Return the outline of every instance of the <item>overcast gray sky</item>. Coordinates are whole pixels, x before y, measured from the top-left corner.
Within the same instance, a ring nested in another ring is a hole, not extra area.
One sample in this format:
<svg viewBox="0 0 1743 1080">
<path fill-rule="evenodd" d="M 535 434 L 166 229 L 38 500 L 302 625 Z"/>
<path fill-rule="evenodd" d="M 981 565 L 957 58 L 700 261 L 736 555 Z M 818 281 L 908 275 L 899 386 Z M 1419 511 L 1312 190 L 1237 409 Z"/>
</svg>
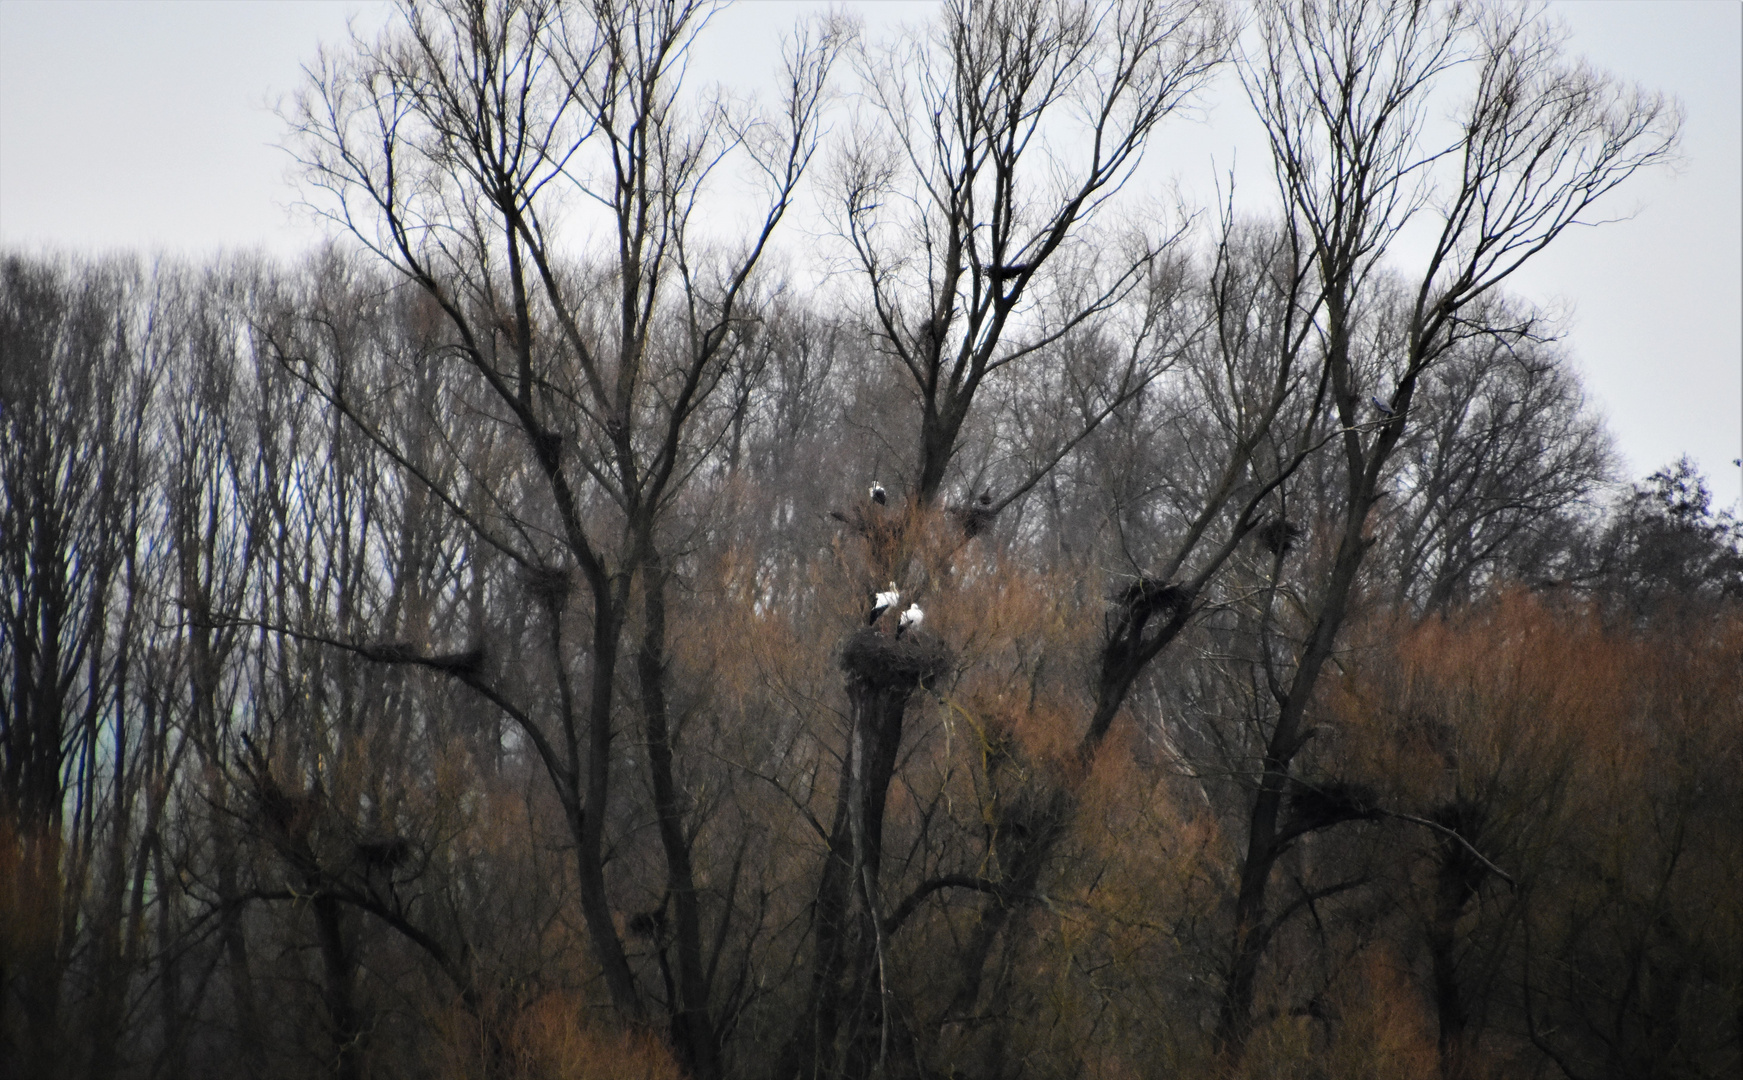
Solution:
<svg viewBox="0 0 1743 1080">
<path fill-rule="evenodd" d="M 124 249 L 200 254 L 226 246 L 295 254 L 319 236 L 308 220 L 294 213 L 272 100 L 298 85 L 300 66 L 321 42 L 342 40 L 348 16 L 369 27 L 385 18 L 380 3 L 0 0 L 0 244 L 89 251 Z M 1549 5 L 1572 33 L 1571 48 L 1618 76 L 1678 95 L 1688 112 L 1681 169 L 1637 179 L 1609 209 L 1630 219 L 1565 236 L 1514 282 L 1513 292 L 1570 312 L 1568 344 L 1636 477 L 1686 452 L 1697 458 L 1723 505 L 1743 497 L 1743 392 L 1743 4 L 1727 0 L 1567 0 Z M 1242 98 L 1225 87 L 1208 94 L 1199 118 L 1178 120 L 1155 146 L 1145 176 L 1172 178 L 1190 199 L 1210 201 L 1217 177 L 1236 164 L 1242 191 L 1264 191 L 1264 150 Z M 716 17 L 693 74 L 743 86 L 773 67 L 778 34 L 815 3 L 750 0 Z M 929 3 L 858 4 L 873 32 L 881 22 L 924 19 Z"/>
</svg>

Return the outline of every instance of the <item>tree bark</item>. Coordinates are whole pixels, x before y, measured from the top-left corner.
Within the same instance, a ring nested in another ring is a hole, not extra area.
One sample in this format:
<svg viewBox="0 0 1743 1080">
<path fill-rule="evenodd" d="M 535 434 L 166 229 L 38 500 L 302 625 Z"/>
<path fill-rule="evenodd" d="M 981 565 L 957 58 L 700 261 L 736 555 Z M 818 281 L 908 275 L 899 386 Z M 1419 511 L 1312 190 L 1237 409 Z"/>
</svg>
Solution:
<svg viewBox="0 0 1743 1080">
<path fill-rule="evenodd" d="M 931 641 L 888 642 L 872 629 L 860 630 L 845 646 L 842 665 L 849 675 L 850 728 L 825 861 L 813 908 L 814 950 L 811 999 L 784 1057 L 783 1073 L 812 1077 L 862 1078 L 891 1067 L 892 1047 L 906 1049 L 911 1039 L 885 1007 L 884 918 L 879 892 L 883 833 L 888 795 L 904 730 L 906 709 L 920 685 L 943 669 L 946 653 Z"/>
<path fill-rule="evenodd" d="M 665 580 L 656 568 L 648 568 L 643 579 L 645 623 L 636 662 L 643 714 L 646 725 L 648 761 L 660 838 L 666 865 L 666 893 L 673 902 L 678 970 L 675 982 L 676 999 L 669 1002 L 673 1041 L 695 1080 L 711 1080 L 720 1075 L 719 1039 L 709 1004 L 709 990 L 703 956 L 700 908 L 687 829 L 685 801 L 679 790 L 675 773 L 673 735 L 666 692 L 665 621 L 666 617 Z"/>
</svg>

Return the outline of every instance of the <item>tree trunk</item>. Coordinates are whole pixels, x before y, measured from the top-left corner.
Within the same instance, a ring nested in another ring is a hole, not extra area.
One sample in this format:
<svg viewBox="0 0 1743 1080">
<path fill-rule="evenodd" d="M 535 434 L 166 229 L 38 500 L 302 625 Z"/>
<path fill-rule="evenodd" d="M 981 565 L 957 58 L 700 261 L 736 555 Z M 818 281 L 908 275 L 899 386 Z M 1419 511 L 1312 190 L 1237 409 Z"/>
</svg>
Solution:
<svg viewBox="0 0 1743 1080">
<path fill-rule="evenodd" d="M 322 892 L 314 898 L 312 905 L 324 971 L 323 999 L 333 1031 L 334 1050 L 332 1075 L 338 1080 L 358 1080 L 362 1075 L 362 1030 L 353 992 L 355 962 L 345 943 L 339 900 Z M 319 888 L 319 879 L 311 878 L 308 883 L 311 888 Z"/>
<path fill-rule="evenodd" d="M 663 575 L 651 569 L 644 578 L 645 626 L 636 662 L 645 722 L 651 784 L 666 867 L 666 891 L 674 906 L 677 958 L 676 997 L 669 1003 L 673 1041 L 692 1076 L 699 1080 L 714 1080 L 720 1073 L 718 1037 L 709 1007 L 709 990 L 703 956 L 700 909 L 685 818 L 685 807 L 676 782 L 673 743 L 665 684 L 665 603 Z"/>
<path fill-rule="evenodd" d="M 597 961 L 602 968 L 614 1006 L 626 1019 L 639 1020 L 644 1016 L 643 1004 L 611 914 L 604 876 L 604 830 L 609 793 L 612 728 L 613 682 L 620 639 L 618 588 L 611 586 L 595 590 L 593 669 L 588 715 L 586 778 L 582 791 L 569 794 L 571 828 L 577 840 L 576 854 L 581 906 Z M 567 734 L 572 757 L 578 757 L 578 741 L 572 728 Z M 554 662 L 561 665 L 565 660 L 554 646 Z M 565 725 L 574 723 L 565 705 Z M 553 612 L 553 624 L 561 621 Z"/>
<path fill-rule="evenodd" d="M 1345 617 L 1363 558 L 1372 542 L 1362 535 L 1372 498 L 1365 490 L 1352 491 L 1343 534 L 1329 581 L 1321 596 L 1319 611 L 1267 745 L 1261 779 L 1248 819 L 1248 846 L 1242 865 L 1235 912 L 1233 960 L 1229 968 L 1215 1038 L 1223 1053 L 1237 1058 L 1251 1030 L 1251 1014 L 1259 965 L 1275 927 L 1268 923 L 1266 900 L 1270 875 L 1288 845 L 1278 837 L 1281 810 L 1294 759 L 1306 742 L 1302 732 L 1304 717 Z M 1352 484 L 1372 488 L 1372 480 L 1352 466 Z"/>
<path fill-rule="evenodd" d="M 907 1033 L 890 1029 L 895 1020 L 885 1008 L 883 960 L 884 932 L 879 886 L 884 818 L 909 701 L 922 682 L 943 668 L 945 651 L 929 643 L 892 642 L 869 629 L 858 632 L 845 647 L 842 665 L 849 673 L 850 731 L 825 864 L 814 907 L 814 953 L 811 1000 L 785 1056 L 783 1075 L 862 1078 L 891 1067 L 892 1047 L 906 1048 Z"/>
</svg>

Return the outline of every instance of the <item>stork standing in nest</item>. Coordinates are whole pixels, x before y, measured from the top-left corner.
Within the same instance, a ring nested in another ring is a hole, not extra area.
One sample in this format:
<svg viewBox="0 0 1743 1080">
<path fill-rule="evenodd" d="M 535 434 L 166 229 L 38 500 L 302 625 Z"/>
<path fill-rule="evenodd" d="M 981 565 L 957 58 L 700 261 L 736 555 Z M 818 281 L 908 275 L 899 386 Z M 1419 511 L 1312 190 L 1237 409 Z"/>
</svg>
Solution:
<svg viewBox="0 0 1743 1080">
<path fill-rule="evenodd" d="M 900 595 L 896 583 L 891 581 L 886 591 L 875 592 L 873 596 L 872 608 L 868 620 L 868 625 L 875 625 L 885 612 L 899 603 Z"/>
<path fill-rule="evenodd" d="M 916 602 L 900 615 L 896 637 L 900 638 L 908 631 L 917 629 L 924 620 L 924 613 Z"/>
</svg>

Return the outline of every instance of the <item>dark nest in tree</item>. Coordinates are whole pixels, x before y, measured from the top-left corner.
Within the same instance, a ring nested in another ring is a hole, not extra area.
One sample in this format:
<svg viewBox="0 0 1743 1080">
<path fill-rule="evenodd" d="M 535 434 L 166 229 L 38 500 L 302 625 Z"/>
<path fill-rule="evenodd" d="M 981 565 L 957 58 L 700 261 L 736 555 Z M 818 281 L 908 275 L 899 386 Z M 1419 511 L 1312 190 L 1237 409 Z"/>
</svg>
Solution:
<svg viewBox="0 0 1743 1080">
<path fill-rule="evenodd" d="M 1107 620 L 1107 656 L 1129 662 L 1137 661 L 1145 647 L 1144 631 L 1150 620 L 1159 615 L 1168 619 L 1188 608 L 1193 597 L 1186 588 L 1154 577 L 1141 577 L 1111 597 L 1114 607 Z"/>
<path fill-rule="evenodd" d="M 894 688 L 909 687 L 928 684 L 950 666 L 951 658 L 949 650 L 939 638 L 923 631 L 916 631 L 899 638 L 879 633 L 875 628 L 861 628 L 842 644 L 840 666 L 846 672 L 876 685 Z"/>
<path fill-rule="evenodd" d="M 1180 586 L 1154 577 L 1141 577 L 1119 592 L 1114 600 L 1123 612 L 1127 613 L 1134 624 L 1140 625 L 1158 614 L 1172 614 L 1175 610 L 1189 602 L 1187 591 Z"/>
<path fill-rule="evenodd" d="M 549 430 L 537 432 L 531 436 L 535 455 L 540 462 L 554 466 L 559 460 L 564 439 L 560 433 Z"/>
<path fill-rule="evenodd" d="M 359 650 L 368 659 L 384 663 L 417 664 L 459 677 L 477 676 L 483 672 L 486 656 L 485 651 L 481 646 L 461 651 L 429 655 L 407 642 L 390 642 L 373 645 Z"/>
<path fill-rule="evenodd" d="M 262 773 L 255 778 L 256 788 L 255 794 L 258 818 L 268 836 L 276 842 L 294 847 L 306 839 L 321 809 L 320 800 L 312 793 L 288 792 L 269 774 Z"/>
<path fill-rule="evenodd" d="M 636 913 L 628 921 L 627 928 L 634 936 L 645 939 L 660 940 L 665 938 L 666 915 L 663 909 L 652 910 Z"/>
<path fill-rule="evenodd" d="M 863 505 L 852 509 L 846 513 L 836 510 L 828 511 L 830 516 L 870 542 L 876 547 L 887 547 L 900 541 L 906 529 L 907 517 L 902 511 L 884 507 L 866 500 Z"/>
<path fill-rule="evenodd" d="M 986 532 L 991 526 L 996 516 L 996 512 L 989 505 L 979 504 L 968 506 L 951 508 L 950 514 L 958 523 L 966 538 L 972 539 Z"/>
<path fill-rule="evenodd" d="M 1274 555 L 1280 557 L 1292 550 L 1303 534 L 1303 529 L 1298 525 L 1281 516 L 1274 516 L 1269 518 L 1255 531 L 1255 535 L 1262 546 Z"/>
<path fill-rule="evenodd" d="M 564 608 L 572 588 L 571 577 L 568 570 L 560 567 L 528 567 L 523 573 L 523 582 L 528 594 L 549 610 L 560 611 Z"/>
<path fill-rule="evenodd" d="M 359 840 L 354 846 L 356 856 L 367 867 L 385 869 L 396 869 L 409 861 L 411 854 L 411 844 L 405 838 L 397 836 L 384 836 Z"/>
<path fill-rule="evenodd" d="M 457 652 L 431 655 L 422 662 L 427 666 L 449 674 L 461 677 L 476 676 L 482 673 L 485 661 L 485 650 L 480 647 Z"/>
<path fill-rule="evenodd" d="M 1292 787 L 1289 800 L 1294 830 L 1305 831 L 1327 827 L 1348 821 L 1371 819 L 1379 816 L 1377 793 L 1368 785 L 1346 781 L 1327 779 L 1317 781 L 1297 780 Z"/>
</svg>

